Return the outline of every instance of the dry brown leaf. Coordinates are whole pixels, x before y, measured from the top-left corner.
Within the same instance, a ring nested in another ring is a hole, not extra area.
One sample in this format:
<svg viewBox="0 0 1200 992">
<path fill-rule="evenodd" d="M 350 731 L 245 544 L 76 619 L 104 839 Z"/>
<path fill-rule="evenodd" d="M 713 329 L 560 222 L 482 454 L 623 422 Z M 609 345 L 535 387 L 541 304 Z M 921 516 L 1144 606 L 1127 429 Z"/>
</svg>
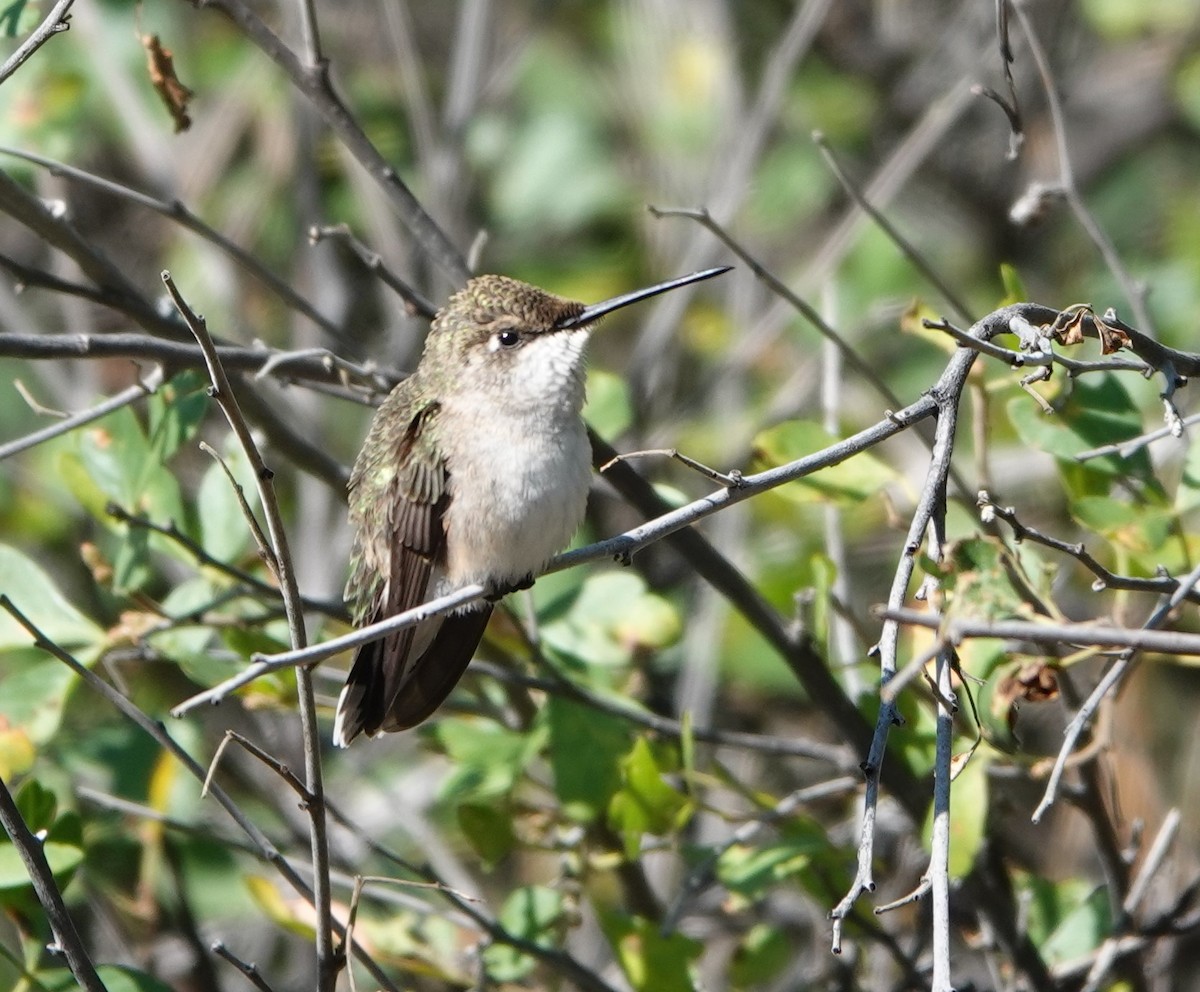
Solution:
<svg viewBox="0 0 1200 992">
<path fill-rule="evenodd" d="M 179 80 L 174 67 L 172 52 L 163 46 L 158 35 L 145 34 L 140 36 L 141 43 L 146 50 L 149 76 L 152 84 L 166 106 L 174 122 L 176 134 L 190 128 L 191 120 L 187 110 L 193 92 Z"/>
</svg>

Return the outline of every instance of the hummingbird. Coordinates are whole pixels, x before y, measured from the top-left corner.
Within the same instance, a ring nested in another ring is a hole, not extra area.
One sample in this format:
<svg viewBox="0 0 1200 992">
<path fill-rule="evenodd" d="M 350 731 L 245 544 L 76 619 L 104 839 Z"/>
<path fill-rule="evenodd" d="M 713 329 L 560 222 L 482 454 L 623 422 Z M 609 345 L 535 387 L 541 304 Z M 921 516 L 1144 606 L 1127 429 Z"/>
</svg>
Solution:
<svg viewBox="0 0 1200 992">
<path fill-rule="evenodd" d="M 703 270 L 591 305 L 568 300 L 512 278 L 488 274 L 471 279 L 435 316 L 416 370 L 390 393 L 376 413 L 348 483 L 353 545 L 345 596 L 356 626 L 377 622 L 471 583 L 485 586 L 487 598 L 359 647 L 338 701 L 333 734 L 335 744 L 344 748 L 361 733 L 371 736 L 413 728 L 429 717 L 456 686 L 481 640 L 495 601 L 509 592 L 528 587 L 547 562 L 568 544 L 583 518 L 591 479 L 590 446 L 581 413 L 585 396 L 585 346 L 599 318 L 621 307 L 728 271 L 728 266 Z"/>
</svg>

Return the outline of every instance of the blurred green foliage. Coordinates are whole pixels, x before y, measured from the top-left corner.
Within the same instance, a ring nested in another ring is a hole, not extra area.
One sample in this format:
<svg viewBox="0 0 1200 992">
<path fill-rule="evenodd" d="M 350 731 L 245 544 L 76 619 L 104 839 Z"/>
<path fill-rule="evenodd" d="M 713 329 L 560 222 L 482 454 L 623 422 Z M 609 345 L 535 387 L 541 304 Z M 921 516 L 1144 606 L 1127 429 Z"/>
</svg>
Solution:
<svg viewBox="0 0 1200 992">
<path fill-rule="evenodd" d="M 1054 177 L 1051 128 L 1024 42 L 1014 47 L 1028 141 L 1021 160 L 1009 164 L 1003 115 L 986 101 L 966 103 L 922 146 L 922 120 L 968 79 L 1001 86 L 989 10 L 924 1 L 905 13 L 835 3 L 800 59 L 785 59 L 794 5 L 771 0 L 716 7 L 672 4 L 317 5 L 335 87 L 374 142 L 459 247 L 477 242 L 480 270 L 505 272 L 585 300 L 729 256 L 694 222 L 649 216 L 644 206 L 706 206 L 761 262 L 814 304 L 906 403 L 933 384 L 954 349 L 916 324 L 948 307 L 888 236 L 859 220 L 810 137 L 820 129 L 852 177 L 978 314 L 1015 298 L 1133 310 L 1074 216 L 1058 199 L 1034 226 L 1011 225 L 1006 210 L 1028 182 Z M 863 954 L 829 960 L 826 914 L 849 885 L 860 803 L 853 788 L 773 819 L 786 795 L 847 770 L 828 762 L 700 741 L 696 727 L 832 748 L 839 732 L 765 637 L 658 544 L 633 564 L 553 573 L 497 614 L 481 654 L 500 671 L 468 677 L 447 708 L 419 732 L 325 754 L 329 799 L 353 826 L 334 828 L 335 915 L 349 916 L 353 874 L 402 875 L 409 882 L 364 888 L 355 937 L 405 987 L 550 987 L 565 952 L 622 988 L 655 990 L 865 987 L 912 980 L 915 917 L 893 914 L 848 928 Z M 0 168 L 66 217 L 154 303 L 166 267 L 221 340 L 410 366 L 426 328 L 337 243 L 307 240 L 312 225 L 343 223 L 437 303 L 450 288 L 365 175 L 273 64 L 228 21 L 187 5 L 79 4 L 70 28 L 5 83 L 0 141 L 183 204 L 327 314 L 340 333 L 327 336 L 206 239 L 127 199 L 5 155 Z M 0 472 L 0 590 L 52 641 L 121 689 L 204 765 L 234 728 L 293 768 L 302 767 L 291 672 L 260 679 L 216 710 L 169 720 L 170 708 L 288 642 L 278 598 L 243 513 L 261 513 L 248 461 L 213 410 L 203 369 L 175 369 L 155 395 L 3 462 Z M 185 770 L 0 611 L 0 766 L 98 958 L 109 990 L 218 987 L 196 949 L 216 933 L 284 988 L 311 985 L 312 910 L 273 875 Z M 741 267 L 666 318 L 673 303 L 615 316 L 595 340 L 587 418 L 624 452 L 674 447 L 725 472 L 786 465 L 882 419 L 887 402 L 827 354 L 819 336 Z M 1069 147 L 1082 194 L 1138 282 L 1163 342 L 1194 349 L 1200 246 L 1197 179 L 1200 83 L 1195 2 L 1088 0 L 1038 20 L 1067 101 Z M 1020 385 L 1028 370 L 980 360 L 959 429 L 954 467 L 1049 535 L 1075 542 L 1122 575 L 1181 574 L 1194 567 L 1200 470 L 1187 437 L 1079 461 L 1087 449 L 1130 442 L 1162 423 L 1161 385 L 1121 371 L 1034 383 L 1049 413 Z M 1095 954 L 1115 919 L 1091 854 L 1064 826 L 1026 827 L 1032 768 L 1058 745 L 1058 679 L 1088 678 L 1092 654 L 1029 654 L 983 641 L 959 647 L 950 876 L 990 871 L 980 852 L 1004 851 L 1003 880 L 1027 909 L 1028 939 L 1051 968 Z M 703 528 L 784 622 L 807 634 L 870 722 L 877 711 L 874 605 L 887 597 L 928 450 L 908 435 L 727 511 Z M 950 508 L 950 543 L 942 562 L 921 561 L 946 615 L 1143 619 L 1151 599 L 1101 590 L 1075 561 L 978 523 L 970 492 Z M 258 422 L 306 595 L 333 605 L 307 614 L 310 640 L 338 635 L 346 540 L 342 492 L 301 470 L 281 434 Z M 77 412 L 136 380 L 132 362 L 0 360 L 0 420 L 6 442 L 48 423 L 9 382 L 48 406 Z M 0 843 L 0 985 L 69 988 L 12 843 Z M 235 380 L 323 453 L 349 464 L 366 428 L 360 406 L 283 375 Z M 1144 718 L 1134 690 L 1117 709 L 1130 818 L 1197 801 L 1188 776 L 1129 772 L 1148 753 L 1190 755 L 1190 728 Z M 10 279 L 0 291 L 0 333 L 93 335 L 138 329 L 122 311 Z M 303 866 L 310 850 L 296 798 L 273 774 L 230 746 L 215 776 L 273 843 Z M 918 884 L 932 820 L 923 808 L 881 822 L 876 869 L 890 890 Z M 888 759 L 928 783 L 934 744 L 933 697 L 919 677 L 903 696 Z M 148 79 L 141 35 L 159 34 L 193 97 L 193 130 L 177 136 Z M 0 229 L 0 255 L 70 282 L 79 272 L 27 228 Z M 662 456 L 633 463 L 675 505 L 708 493 L 711 481 Z M 639 521 L 600 483 L 580 542 L 610 536 Z M 489 936 L 397 860 L 432 868 L 503 930 Z M 955 957 L 966 984 L 988 974 L 965 923 Z M 342 661 L 317 674 L 326 736 Z M 263 9 L 285 39 L 296 37 L 294 8 Z M 901 662 L 928 652 L 930 634 L 902 634 Z M 647 729 L 648 716 L 678 716 L 675 733 Z M 474 36 L 463 19 L 480 5 L 490 19 Z M 710 856 L 716 860 L 693 892 L 682 884 Z M 182 937 L 189 963 L 169 963 Z"/>
</svg>

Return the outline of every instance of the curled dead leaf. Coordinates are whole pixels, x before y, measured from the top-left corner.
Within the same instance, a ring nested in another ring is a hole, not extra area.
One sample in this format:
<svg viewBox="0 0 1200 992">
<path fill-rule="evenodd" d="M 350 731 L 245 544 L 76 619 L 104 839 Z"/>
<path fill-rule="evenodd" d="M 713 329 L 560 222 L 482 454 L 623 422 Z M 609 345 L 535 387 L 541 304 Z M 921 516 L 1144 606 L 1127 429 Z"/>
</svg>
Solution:
<svg viewBox="0 0 1200 992">
<path fill-rule="evenodd" d="M 174 65 L 172 52 L 163 46 L 157 34 L 145 34 L 140 36 L 140 41 L 147 54 L 147 62 L 150 81 L 165 105 L 173 120 L 176 134 L 186 130 L 192 125 L 188 110 L 188 104 L 194 93 L 179 80 Z"/>
</svg>

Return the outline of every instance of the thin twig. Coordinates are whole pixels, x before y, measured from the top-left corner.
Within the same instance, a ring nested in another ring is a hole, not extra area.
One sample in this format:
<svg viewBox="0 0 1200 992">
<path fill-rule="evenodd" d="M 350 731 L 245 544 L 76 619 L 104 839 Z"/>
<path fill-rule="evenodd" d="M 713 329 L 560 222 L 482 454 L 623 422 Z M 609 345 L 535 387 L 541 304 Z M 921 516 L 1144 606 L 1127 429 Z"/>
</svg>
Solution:
<svg viewBox="0 0 1200 992">
<path fill-rule="evenodd" d="M 882 619 L 902 624 L 939 630 L 949 643 L 956 644 L 968 639 L 983 638 L 1027 641 L 1033 643 L 1061 646 L 1066 643 L 1110 649 L 1123 648 L 1192 657 L 1200 655 L 1200 634 L 1155 630 L 1148 626 L 1138 629 L 1118 628 L 1086 623 L 1060 624 L 1015 620 L 987 620 L 964 617 L 947 617 L 937 613 L 910 609 L 894 609 L 889 607 L 879 609 L 876 614 Z"/>
<path fill-rule="evenodd" d="M 1074 558 L 1096 577 L 1091 589 L 1097 592 L 1110 589 L 1154 593 L 1167 596 L 1173 593 L 1181 586 L 1179 580 L 1165 574 L 1153 577 L 1125 576 L 1112 572 L 1090 554 L 1083 543 L 1069 543 L 1045 534 L 1021 522 L 1014 507 L 1003 507 L 993 502 L 987 491 L 980 491 L 977 501 L 984 522 L 996 517 L 1004 520 L 1013 530 L 1013 537 L 1016 542 L 1030 541 Z M 1186 600 L 1200 604 L 1200 591 L 1193 590 L 1186 592 Z"/>
<path fill-rule="evenodd" d="M 163 381 L 163 370 L 159 366 L 143 379 L 93 407 L 65 418 L 56 423 L 0 446 L 0 461 L 59 436 L 66 434 L 155 392 Z"/>
<path fill-rule="evenodd" d="M 1074 457 L 1080 463 L 1096 458 L 1114 455 L 1121 459 L 1127 459 L 1141 449 L 1158 440 L 1168 437 L 1178 437 L 1177 431 L 1170 425 L 1146 433 L 1125 441 L 1103 445 L 1077 453 Z M 1200 423 L 1200 412 L 1182 419 L 1180 426 L 1186 428 Z"/>
<path fill-rule="evenodd" d="M 543 679 L 527 675 L 481 660 L 474 660 L 470 669 L 496 679 L 572 700 L 597 711 L 623 719 L 663 737 L 678 740 L 685 736 L 682 721 L 648 711 L 637 710 L 629 704 L 602 696 L 550 669 L 552 677 Z M 840 769 L 854 768 L 853 754 L 847 748 L 794 738 L 690 726 L 686 732 L 697 742 L 781 756 L 803 757 L 827 762 Z"/>
<path fill-rule="evenodd" d="M 689 904 L 715 881 L 715 869 L 721 857 L 734 847 L 751 843 L 768 826 L 782 822 L 796 810 L 809 803 L 826 798 L 852 792 L 862 784 L 857 776 L 842 776 L 835 779 L 798 789 L 780 799 L 772 808 L 741 825 L 726 839 L 710 848 L 702 859 L 689 870 L 664 918 L 661 929 L 665 933 L 673 932 L 685 914 Z"/>
<path fill-rule="evenodd" d="M 35 893 L 45 912 L 55 938 L 56 948 L 62 952 L 73 975 L 86 992 L 106 992 L 106 988 L 97 973 L 93 963 L 68 911 L 43 849 L 42 840 L 33 834 L 25 822 L 4 780 L 0 777 L 0 821 L 25 866 Z M 7 603 L 7 596 L 0 596 L 0 606 Z"/>
<path fill-rule="evenodd" d="M 436 315 L 437 307 L 409 284 L 396 275 L 383 261 L 382 256 L 369 248 L 353 235 L 347 223 L 328 226 L 313 226 L 309 232 L 309 239 L 314 245 L 327 238 L 345 244 L 364 266 L 400 297 L 409 316 L 426 318 L 432 320 Z"/>
<path fill-rule="evenodd" d="M 15 378 L 13 382 L 13 387 L 34 413 L 43 416 L 47 416 L 56 419 L 67 419 L 70 415 L 65 411 L 48 407 L 37 400 L 21 379 Z"/>
<path fill-rule="evenodd" d="M 1181 583 L 1178 589 L 1152 612 L 1139 631 L 1125 631 L 1136 636 L 1125 643 L 1128 649 L 1120 655 L 1086 699 L 1064 731 L 1064 739 L 1049 777 L 1043 796 L 1031 818 L 1034 823 L 1038 822 L 1054 801 L 1063 771 L 1079 737 L 1090 722 L 1092 715 L 1105 697 L 1121 682 L 1140 650 L 1157 650 L 1170 654 L 1200 654 L 1200 636 L 1164 632 L 1156 630 L 1200 580 L 1200 564 Z M 1159 647 L 1154 642 L 1163 641 L 1169 642 L 1182 637 L 1186 641 L 1175 649 L 1167 646 Z M 1190 646 L 1195 650 L 1187 650 L 1189 638 L 1194 643 Z"/>
<path fill-rule="evenodd" d="M 201 788 L 201 796 L 206 796 L 225 750 L 230 743 L 237 743 L 250 754 L 276 773 L 299 797 L 303 805 L 313 802 L 313 796 L 305 785 L 291 770 L 287 764 L 276 758 L 241 734 L 231 730 L 227 730 L 215 752 Z"/>
<path fill-rule="evenodd" d="M 210 456 L 222 470 L 238 502 L 240 510 L 258 548 L 261 559 L 278 581 L 279 578 L 279 564 L 271 542 L 267 538 L 246 498 L 244 490 L 219 452 L 206 442 L 200 442 L 199 448 Z"/>
<path fill-rule="evenodd" d="M 993 101 L 1004 113 L 1010 128 L 1008 159 L 1013 162 L 1018 156 L 1025 140 L 1024 128 L 1012 70 L 1013 56 L 1009 34 L 1009 0 L 995 0 L 998 44 L 1006 86 L 1007 95 L 1003 96 L 993 89 L 979 85 L 972 87 L 972 92 Z"/>
<path fill-rule="evenodd" d="M 1131 277 L 1115 246 L 1086 204 L 1076 182 L 1071 155 L 1071 145 L 1066 128 L 1066 121 L 1053 72 L 1026 10 L 1024 0 L 1012 0 L 1012 5 L 1025 36 L 1046 97 L 1048 110 L 1057 148 L 1059 171 L 1058 185 L 1080 224 L 1098 250 L 1106 265 L 1116 279 L 1133 311 L 1136 322 L 1146 333 L 1155 336 L 1154 325 L 1146 303 L 1146 288 Z"/>
<path fill-rule="evenodd" d="M 211 951 L 235 967 L 260 992 L 274 992 L 272 986 L 264 979 L 256 963 L 250 962 L 245 962 L 228 949 L 224 943 L 218 940 L 211 944 Z"/>
<path fill-rule="evenodd" d="M 221 407 L 252 468 L 267 525 L 270 542 L 261 544 L 264 555 L 271 555 L 279 579 L 293 648 L 303 649 L 307 641 L 298 586 L 282 516 L 272 481 L 273 474 L 264 463 L 234 394 L 205 323 L 184 300 L 168 273 L 163 272 L 163 282 L 175 305 L 203 351 L 213 387 L 213 396 Z M 329 884 L 329 859 L 320 755 L 320 739 L 311 673 L 304 669 L 297 669 L 297 687 L 305 759 L 306 785 L 311 797 L 307 807 L 311 831 L 311 844 L 314 873 L 314 906 L 316 913 L 317 992 L 333 992 L 340 963 L 333 946 L 333 925 Z"/>
<path fill-rule="evenodd" d="M 952 992 L 950 965 L 951 950 L 949 872 L 951 779 L 953 724 L 956 707 L 951 679 L 953 649 L 947 647 L 938 653 L 936 665 L 936 730 L 933 817 L 929 870 L 932 898 L 932 967 L 931 992 Z"/>
<path fill-rule="evenodd" d="M 160 214 L 212 244 L 243 270 L 274 292 L 285 304 L 308 318 L 325 332 L 340 341 L 344 338 L 342 329 L 319 311 L 286 281 L 267 268 L 256 255 L 242 248 L 205 222 L 181 201 L 160 199 L 107 178 L 29 151 L 0 145 L 0 152 L 43 167 L 52 175 L 65 177 Z"/>
<path fill-rule="evenodd" d="M 918 271 L 941 295 L 962 320 L 973 323 L 974 318 L 970 310 L 937 272 L 927 258 L 899 232 L 880 210 L 874 207 L 859 187 L 852 182 L 838 160 L 824 133 L 814 130 L 812 138 L 835 177 L 849 196 L 879 227 Z"/>
<path fill-rule="evenodd" d="M 204 782 L 206 771 L 166 730 L 161 722 L 152 718 L 59 645 L 50 639 L 4 594 L 0 594 L 0 608 L 6 611 L 30 634 L 35 648 L 47 652 L 67 665 L 79 678 L 172 755 L 197 782 Z M 314 904 L 313 889 L 291 865 L 276 846 L 218 784 L 210 784 L 209 794 L 229 815 L 250 840 L 257 856 L 274 867 L 297 893 L 310 904 Z M 380 987 L 393 992 L 400 992 L 387 975 L 369 955 L 359 949 L 358 956 Z M 334 926 L 338 933 L 342 932 L 341 924 L 334 920 Z"/>
<path fill-rule="evenodd" d="M 876 915 L 883 915 L 919 901 L 927 895 L 932 887 L 932 880 L 927 872 L 914 888 L 905 894 L 889 902 L 875 906 L 872 912 Z"/>
<path fill-rule="evenodd" d="M 115 519 L 129 526 L 147 529 L 170 539 L 194 557 L 200 566 L 213 569 L 258 592 L 275 598 L 280 596 L 279 587 L 263 580 L 247 571 L 211 555 L 204 547 L 182 532 L 172 520 L 163 525 L 143 516 L 132 513 L 114 502 L 106 504 L 106 512 Z M 306 610 L 314 611 L 344 622 L 349 620 L 348 612 L 340 601 L 321 600 L 302 595 L 301 601 Z"/>
<path fill-rule="evenodd" d="M 75 0 L 58 0 L 38 27 L 0 67 L 0 84 L 12 75 L 40 48 L 52 37 L 61 32 L 69 30 L 69 17 L 68 12 Z"/>
<path fill-rule="evenodd" d="M 296 88 L 306 96 L 346 147 L 384 190 L 403 223 L 431 260 L 457 285 L 465 284 L 471 274 L 465 259 L 404 183 L 363 131 L 356 118 L 339 99 L 330 83 L 328 65 L 323 61 L 307 66 L 242 0 L 190 0 L 196 8 L 217 10 L 238 26 L 248 39 L 283 69 Z"/>
<path fill-rule="evenodd" d="M 838 349 L 847 365 L 852 368 L 868 382 L 892 408 L 902 406 L 901 401 L 879 375 L 874 366 L 858 354 L 835 329 L 829 326 L 815 309 L 785 284 L 729 234 L 724 227 L 714 219 L 706 208 L 664 208 L 650 205 L 649 210 L 654 217 L 681 217 L 695 220 L 712 233 L 748 266 L 754 275 L 805 318 L 821 335 Z"/>
<path fill-rule="evenodd" d="M 44 202 L 15 181 L 7 172 L 0 170 L 0 211 L 7 214 L 36 235 L 48 245 L 61 251 L 73 260 L 95 287 L 93 297 L 97 302 L 129 315 L 145 328 L 170 339 L 178 340 L 187 333 L 181 322 L 159 313 L 134 283 L 93 242 L 81 235 L 71 222 L 69 215 Z M 9 268 L 25 268 L 6 259 L 2 263 Z"/>
<path fill-rule="evenodd" d="M 163 339 L 152 335 L 125 332 L 101 335 L 66 334 L 54 335 L 7 333 L 0 335 L 0 356 L 33 360 L 94 359 L 122 357 L 160 363 L 166 368 L 168 375 L 182 368 L 205 368 L 204 354 L 196 344 Z M 301 353 L 254 346 L 246 347 L 218 343 L 216 353 L 227 370 L 260 373 L 266 366 L 279 381 L 342 384 L 348 376 L 355 378 L 373 393 L 386 392 L 401 379 L 370 367 L 332 359 L 331 354 L 323 349 L 306 349 Z"/>
<path fill-rule="evenodd" d="M 599 467 L 598 471 L 603 474 L 614 465 L 641 457 L 665 457 L 677 460 L 682 464 L 707 478 L 728 488 L 740 486 L 743 482 L 743 474 L 738 470 L 728 473 L 722 473 L 682 453 L 673 447 L 664 449 L 650 449 L 620 454 Z"/>
<path fill-rule="evenodd" d="M 1172 808 L 1166 815 L 1156 837 L 1127 893 L 1121 907 L 1121 918 L 1115 921 L 1112 935 L 1105 939 L 1088 973 L 1081 992 L 1097 992 L 1106 976 L 1115 963 L 1121 948 L 1121 940 L 1130 924 L 1133 915 L 1144 898 L 1177 835 L 1181 820 L 1180 810 Z"/>
</svg>

